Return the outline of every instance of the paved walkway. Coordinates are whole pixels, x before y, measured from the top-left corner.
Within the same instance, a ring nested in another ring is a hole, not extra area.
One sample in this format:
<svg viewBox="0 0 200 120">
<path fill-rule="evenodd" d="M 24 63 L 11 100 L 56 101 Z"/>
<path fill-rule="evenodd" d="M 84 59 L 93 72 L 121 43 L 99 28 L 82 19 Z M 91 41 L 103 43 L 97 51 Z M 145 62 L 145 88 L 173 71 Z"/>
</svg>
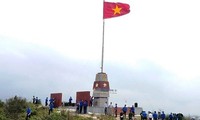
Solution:
<svg viewBox="0 0 200 120">
<path fill-rule="evenodd" d="M 76 107 L 60 107 L 62 108 L 58 108 L 58 111 L 64 110 L 69 111 L 72 113 L 76 114 L 75 111 L 76 113 Z M 92 115 L 92 113 L 87 113 L 89 114 L 77 114 L 79 115 L 85 117 L 92 117 L 93 119 L 94 120 L 98 120 L 97 117 L 99 115 Z M 141 119 L 140 115 L 135 115 L 134 119 L 132 120 L 141 120 Z M 120 120 L 119 114 L 116 118 L 116 120 Z M 127 118 L 123 120 L 126 120 L 127 119 L 128 120 L 128 115 L 125 117 Z"/>
</svg>

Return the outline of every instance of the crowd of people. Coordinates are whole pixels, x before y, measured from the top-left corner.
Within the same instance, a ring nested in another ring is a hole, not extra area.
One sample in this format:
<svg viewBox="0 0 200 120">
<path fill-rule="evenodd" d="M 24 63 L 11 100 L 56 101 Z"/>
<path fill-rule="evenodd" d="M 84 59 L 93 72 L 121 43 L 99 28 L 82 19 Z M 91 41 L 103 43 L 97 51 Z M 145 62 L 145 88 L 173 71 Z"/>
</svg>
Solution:
<svg viewBox="0 0 200 120">
<path fill-rule="evenodd" d="M 53 111 L 55 102 L 55 99 L 53 98 L 48 99 L 48 97 L 46 97 L 45 102 L 45 106 L 48 106 L 49 108 L 48 112 L 49 116 Z M 26 110 L 26 120 L 28 120 L 31 116 L 32 111 L 30 107 L 28 106 Z M 33 97 L 32 101 L 33 99 L 32 103 L 37 105 L 40 104 L 41 104 L 41 102 L 39 98 L 34 96 Z"/>
<path fill-rule="evenodd" d="M 147 115 L 146 111 L 142 111 L 140 115 L 141 115 L 141 120 L 148 120 L 146 119 L 151 120 L 165 120 L 166 119 L 166 115 L 165 115 L 164 111 L 160 112 L 156 112 L 156 111 L 153 112 L 149 111 Z M 174 113 L 170 113 L 168 117 L 168 120 L 182 120 L 183 118 L 183 114 L 179 113 L 178 114 Z"/>
<path fill-rule="evenodd" d="M 48 114 L 50 115 L 53 111 L 55 104 L 54 106 L 55 102 L 55 99 L 53 98 L 48 99 L 48 97 L 46 97 L 45 102 L 45 106 L 48 106 L 49 108 Z M 33 99 L 32 103 L 35 104 L 41 104 L 41 100 L 37 97 L 33 96 L 33 97 L 32 101 Z M 30 118 L 31 112 L 31 110 L 29 106 L 27 109 L 27 115 L 26 119 Z M 69 101 L 69 105 L 73 104 L 72 103 L 72 99 L 73 100 L 71 96 L 70 95 Z"/>
<path fill-rule="evenodd" d="M 33 96 L 33 104 L 40 104 L 41 102 L 41 100 L 37 97 Z"/>
<path fill-rule="evenodd" d="M 135 116 L 135 108 L 133 104 L 131 107 L 127 107 L 126 104 L 121 108 L 121 110 L 118 107 L 116 103 L 114 107 L 113 106 L 111 101 L 109 105 L 107 104 L 109 103 L 105 102 L 104 109 L 104 111 L 105 115 L 109 115 L 117 117 L 119 112 L 119 114 L 120 120 L 125 120 L 127 116 L 128 118 L 128 120 L 134 120 Z M 165 115 L 164 111 L 160 112 L 153 111 L 155 112 L 148 111 L 148 113 L 145 111 L 140 112 L 141 120 L 164 120 L 166 119 L 166 115 Z M 87 100 L 80 100 L 76 105 L 76 112 L 80 114 L 86 114 L 87 112 L 88 106 L 92 106 L 93 99 L 91 97 L 91 101 L 90 99 L 89 104 Z M 52 98 L 48 99 L 48 97 L 46 97 L 45 102 L 45 106 L 48 106 L 49 110 L 48 113 L 49 115 L 53 112 L 55 100 L 56 99 Z M 178 114 L 172 113 L 170 113 L 168 117 L 167 115 L 168 120 L 182 120 L 183 116 L 183 114 L 179 113 Z M 33 104 L 41 104 L 40 98 L 39 100 L 38 97 L 33 96 Z M 26 120 L 28 120 L 31 116 L 31 109 L 29 106 L 26 111 L 27 115 L 26 116 Z M 71 105 L 73 100 L 71 96 L 69 99 L 69 105 Z M 118 111 L 119 109 L 120 111 Z"/>
<path fill-rule="evenodd" d="M 104 111 L 105 115 L 109 115 L 117 117 L 118 115 L 118 108 L 117 104 L 115 104 L 114 108 L 111 101 L 109 105 L 108 106 L 107 102 L 105 102 L 104 109 Z M 120 119 L 121 120 L 125 119 L 127 115 L 128 111 L 128 109 L 126 105 L 125 104 L 123 108 L 122 106 L 122 108 L 119 115 Z M 133 120 L 133 118 L 135 114 L 135 107 L 133 106 L 131 107 L 130 107 L 128 116 L 129 118 L 129 120 Z"/>
<path fill-rule="evenodd" d="M 127 107 L 126 104 L 120 109 L 122 110 L 118 109 L 118 107 L 116 103 L 114 107 L 113 106 L 111 101 L 109 106 L 107 103 L 108 102 L 105 102 L 104 109 L 105 115 L 111 115 L 116 117 L 118 116 L 118 112 L 120 112 L 119 114 L 120 120 L 125 120 L 127 116 L 128 118 L 128 120 L 134 120 L 135 116 L 135 107 L 132 105 L 131 107 Z M 166 117 L 166 115 L 164 111 L 160 112 L 159 110 L 159 112 L 153 111 L 155 112 L 148 111 L 148 114 L 146 111 L 142 111 L 139 115 L 141 116 L 141 120 L 166 120 L 166 118 L 169 120 L 182 120 L 183 118 L 183 114 L 179 113 L 178 114 L 174 113 L 171 113 Z M 121 111 L 118 111 L 119 110 Z"/>
</svg>

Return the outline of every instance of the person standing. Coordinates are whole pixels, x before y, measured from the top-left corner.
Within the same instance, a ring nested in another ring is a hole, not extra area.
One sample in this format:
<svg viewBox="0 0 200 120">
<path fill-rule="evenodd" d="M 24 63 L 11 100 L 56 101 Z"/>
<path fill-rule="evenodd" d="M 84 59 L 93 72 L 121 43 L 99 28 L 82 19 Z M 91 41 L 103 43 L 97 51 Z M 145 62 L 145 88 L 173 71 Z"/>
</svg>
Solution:
<svg viewBox="0 0 200 120">
<path fill-rule="evenodd" d="M 79 104 L 80 105 L 79 108 L 80 106 L 79 110 L 80 115 L 82 112 L 83 104 L 83 100 L 81 100 Z"/>
<path fill-rule="evenodd" d="M 90 106 L 94 105 L 93 104 L 93 101 L 94 97 L 92 95 L 90 98 Z"/>
<path fill-rule="evenodd" d="M 153 116 L 153 120 L 157 120 L 158 119 L 158 115 L 157 115 L 156 111 L 154 111 Z"/>
<path fill-rule="evenodd" d="M 156 119 L 161 120 L 161 112 L 159 110 L 157 114 L 158 116 L 158 118 Z"/>
<path fill-rule="evenodd" d="M 117 110 L 118 108 L 116 103 L 115 105 L 115 109 L 114 107 L 115 113 L 115 117 L 117 117 Z"/>
<path fill-rule="evenodd" d="M 114 116 L 113 115 L 113 106 L 111 101 L 110 104 L 108 107 L 108 115 Z"/>
<path fill-rule="evenodd" d="M 72 102 L 72 97 L 70 95 L 69 102 L 69 106 L 71 106 Z"/>
<path fill-rule="evenodd" d="M 120 120 L 123 120 L 124 118 L 124 114 L 123 109 L 120 113 Z"/>
<path fill-rule="evenodd" d="M 80 106 L 80 102 L 77 102 L 76 107 L 76 112 L 79 113 Z"/>
<path fill-rule="evenodd" d="M 132 106 L 130 109 L 131 109 L 130 112 L 132 112 L 134 118 L 135 113 L 135 109 L 133 105 Z"/>
<path fill-rule="evenodd" d="M 122 109 L 123 112 L 126 119 L 127 108 L 126 105 L 126 103 Z"/>
<path fill-rule="evenodd" d="M 173 120 L 173 115 L 174 114 L 170 113 L 169 118 L 169 120 Z"/>
<path fill-rule="evenodd" d="M 86 99 L 83 104 L 84 112 L 85 115 L 87 112 L 88 103 Z"/>
<path fill-rule="evenodd" d="M 108 104 L 109 103 L 105 102 L 104 107 L 104 112 L 106 116 L 107 114 Z"/>
<path fill-rule="evenodd" d="M 50 103 L 49 106 L 49 116 L 50 114 L 50 113 L 54 112 L 53 111 L 54 106 L 53 103 Z"/>
<path fill-rule="evenodd" d="M 133 120 L 133 114 L 131 110 L 131 108 L 129 113 L 128 117 L 129 115 L 129 120 Z"/>
<path fill-rule="evenodd" d="M 54 104 L 54 98 L 50 98 L 49 100 L 49 104 L 52 104 L 50 103 Z"/>
<path fill-rule="evenodd" d="M 147 120 L 147 115 L 146 111 L 142 111 L 141 118 L 143 120 Z"/>
<path fill-rule="evenodd" d="M 26 120 L 28 120 L 29 119 L 31 115 L 31 110 L 29 106 L 26 111 Z"/>
<path fill-rule="evenodd" d="M 45 102 L 45 106 L 49 105 L 48 104 L 48 97 L 46 97 Z"/>
<path fill-rule="evenodd" d="M 36 100 L 35 104 L 38 104 L 39 102 L 38 96 L 37 98 L 36 96 Z"/>
<path fill-rule="evenodd" d="M 35 96 L 33 96 L 33 104 L 35 104 L 36 100 Z"/>
<path fill-rule="evenodd" d="M 148 119 L 151 120 L 152 120 L 153 116 L 151 112 L 149 110 L 148 115 Z"/>
<path fill-rule="evenodd" d="M 163 110 L 161 114 L 161 119 L 164 120 L 165 120 L 165 114 Z"/>
</svg>

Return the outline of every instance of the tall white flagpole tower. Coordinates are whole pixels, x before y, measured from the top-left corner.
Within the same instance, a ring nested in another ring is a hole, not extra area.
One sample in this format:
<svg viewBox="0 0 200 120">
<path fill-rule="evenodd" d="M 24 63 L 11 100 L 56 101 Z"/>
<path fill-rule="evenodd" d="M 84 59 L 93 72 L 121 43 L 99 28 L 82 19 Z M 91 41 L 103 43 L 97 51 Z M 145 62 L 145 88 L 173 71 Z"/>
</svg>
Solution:
<svg viewBox="0 0 200 120">
<path fill-rule="evenodd" d="M 103 24 L 102 38 L 102 50 L 101 63 L 101 71 L 103 74 L 103 69 L 104 65 L 103 67 L 104 59 L 104 37 L 105 25 L 105 21 L 103 17 Z M 104 17 L 104 4 L 105 0 L 103 0 L 103 15 Z"/>
<path fill-rule="evenodd" d="M 102 42 L 102 48 L 101 65 L 101 72 L 97 73 L 96 76 L 95 80 L 93 84 L 93 98 L 94 96 L 93 105 L 93 113 L 104 113 L 104 109 L 106 102 L 108 105 L 109 92 L 110 88 L 108 80 L 107 75 L 108 74 L 104 73 L 104 69 L 102 68 L 104 68 L 103 63 L 104 65 L 104 35 L 105 21 L 103 17 L 103 25 Z M 104 13 L 104 4 L 105 0 L 103 0 L 103 15 Z"/>
</svg>

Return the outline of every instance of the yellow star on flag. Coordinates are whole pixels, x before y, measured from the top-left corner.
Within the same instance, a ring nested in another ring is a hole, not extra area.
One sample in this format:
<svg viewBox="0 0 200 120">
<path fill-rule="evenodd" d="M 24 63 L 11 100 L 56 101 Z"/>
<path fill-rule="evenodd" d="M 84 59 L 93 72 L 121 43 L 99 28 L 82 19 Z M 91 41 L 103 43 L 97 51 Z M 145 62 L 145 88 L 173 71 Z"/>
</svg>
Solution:
<svg viewBox="0 0 200 120">
<path fill-rule="evenodd" d="M 114 15 L 119 14 L 120 14 L 120 12 L 122 8 L 120 8 L 116 5 L 117 6 L 113 9 L 112 10 L 114 11 Z"/>
</svg>

